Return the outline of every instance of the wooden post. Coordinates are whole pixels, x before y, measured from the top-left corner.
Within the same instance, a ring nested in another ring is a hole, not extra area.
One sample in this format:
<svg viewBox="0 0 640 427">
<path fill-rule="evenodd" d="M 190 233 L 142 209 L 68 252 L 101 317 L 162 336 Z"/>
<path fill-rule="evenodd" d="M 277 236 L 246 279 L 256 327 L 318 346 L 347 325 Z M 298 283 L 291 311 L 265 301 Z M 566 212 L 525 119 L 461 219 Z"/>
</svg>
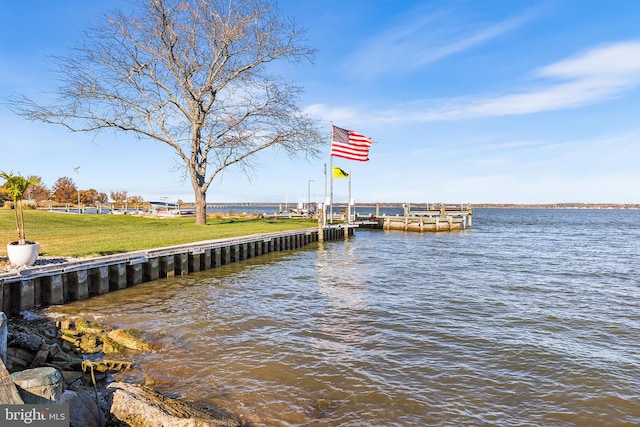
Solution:
<svg viewBox="0 0 640 427">
<path fill-rule="evenodd" d="M 212 267 L 216 267 L 222 265 L 222 249 L 220 248 L 214 248 L 213 247 L 211 256 L 212 260 L 211 261 L 211 265 Z"/>
<path fill-rule="evenodd" d="M 318 242 L 323 243 L 324 241 L 324 229 L 323 224 L 324 226 L 325 207 L 324 204 L 320 204 L 317 211 L 318 213 Z"/>
<path fill-rule="evenodd" d="M 180 253 L 174 255 L 174 261 L 175 265 L 174 266 L 176 275 L 188 275 L 189 271 L 189 262 L 187 253 Z"/>
<path fill-rule="evenodd" d="M 159 272 L 159 276 L 164 278 L 165 277 L 175 277 L 175 260 L 173 255 L 168 255 L 160 258 Z"/>
<path fill-rule="evenodd" d="M 160 261 L 158 257 L 154 258 L 150 258 L 147 262 L 143 264 L 143 272 L 144 280 L 147 281 L 158 280 L 160 277 Z"/>
<path fill-rule="evenodd" d="M 221 255 L 221 264 L 219 265 L 226 265 L 232 262 L 232 257 L 231 259 L 232 253 L 232 246 L 226 246 L 222 248 Z"/>
<path fill-rule="evenodd" d="M 109 285 L 110 291 L 125 289 L 127 286 L 127 282 L 126 265 L 123 263 L 118 263 L 109 266 Z"/>
</svg>

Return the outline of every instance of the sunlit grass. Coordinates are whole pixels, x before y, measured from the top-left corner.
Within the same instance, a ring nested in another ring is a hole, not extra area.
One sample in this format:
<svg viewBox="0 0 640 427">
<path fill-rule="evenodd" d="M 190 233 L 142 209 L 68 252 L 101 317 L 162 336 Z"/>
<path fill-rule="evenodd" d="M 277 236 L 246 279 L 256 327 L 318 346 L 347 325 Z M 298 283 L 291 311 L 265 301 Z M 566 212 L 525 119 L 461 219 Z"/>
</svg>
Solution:
<svg viewBox="0 0 640 427">
<path fill-rule="evenodd" d="M 174 245 L 214 239 L 307 228 L 317 225 L 316 219 L 268 219 L 252 217 L 209 217 L 207 226 L 196 226 L 194 218 L 169 218 L 161 219 L 147 218 L 128 215 L 90 214 L 81 215 L 32 210 L 25 212 L 25 227 L 27 240 L 40 242 L 40 255 L 45 256 L 83 257 L 98 256 Z M 0 209 L 0 255 L 6 256 L 6 244 L 18 239 L 15 229 L 14 211 L 8 209 Z"/>
</svg>

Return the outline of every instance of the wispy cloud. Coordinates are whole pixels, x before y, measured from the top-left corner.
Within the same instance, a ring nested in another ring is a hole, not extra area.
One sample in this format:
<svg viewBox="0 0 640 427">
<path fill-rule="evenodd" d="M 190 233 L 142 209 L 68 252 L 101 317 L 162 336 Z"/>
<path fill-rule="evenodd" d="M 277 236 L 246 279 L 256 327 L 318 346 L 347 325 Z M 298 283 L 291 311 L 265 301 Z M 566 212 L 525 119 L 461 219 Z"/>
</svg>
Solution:
<svg viewBox="0 0 640 427">
<path fill-rule="evenodd" d="M 459 10 L 432 10 L 418 9 L 412 11 L 406 20 L 372 38 L 346 61 L 346 69 L 358 76 L 374 76 L 388 73 L 409 72 L 446 57 L 463 51 L 500 36 L 521 26 L 533 16 L 532 11 L 494 23 L 484 23 L 464 22 L 456 24 L 464 13 Z"/>
<path fill-rule="evenodd" d="M 338 123 L 356 120 L 362 114 L 356 109 L 339 107 L 335 108 L 325 104 L 313 104 L 308 106 L 304 109 L 304 113 L 308 115 L 324 121 Z"/>
<path fill-rule="evenodd" d="M 628 40 L 594 47 L 534 71 L 529 87 L 524 87 L 513 93 L 459 97 L 446 100 L 419 100 L 382 111 L 372 112 L 357 112 L 349 109 L 349 117 L 344 116 L 345 111 L 335 110 L 327 106 L 317 105 L 312 108 L 313 114 L 319 117 L 359 118 L 364 121 L 386 124 L 401 124 L 530 114 L 548 111 L 576 108 L 591 105 L 622 96 L 627 92 L 640 87 L 640 40 Z"/>
<path fill-rule="evenodd" d="M 480 98 L 460 105 L 455 108 L 445 108 L 438 112 L 427 113 L 427 116 L 446 118 L 460 118 L 527 114 L 545 111 L 573 108 L 589 105 L 620 96 L 625 92 L 640 85 L 640 40 L 624 42 L 600 46 L 540 69 L 534 74 L 544 82 L 535 81 L 536 89 L 494 97 Z"/>
</svg>

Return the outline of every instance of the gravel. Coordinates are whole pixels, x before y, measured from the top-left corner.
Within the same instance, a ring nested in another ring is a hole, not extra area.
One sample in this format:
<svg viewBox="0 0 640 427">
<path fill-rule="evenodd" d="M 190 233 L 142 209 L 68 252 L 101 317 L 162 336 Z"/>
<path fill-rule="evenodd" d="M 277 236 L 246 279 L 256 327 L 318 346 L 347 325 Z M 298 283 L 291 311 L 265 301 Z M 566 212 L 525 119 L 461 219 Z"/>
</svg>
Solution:
<svg viewBox="0 0 640 427">
<path fill-rule="evenodd" d="M 61 264 L 72 261 L 77 260 L 76 258 L 50 257 L 44 257 L 40 256 L 36 261 L 33 267 L 49 265 L 56 264 Z M 26 266 L 18 267 L 11 265 L 7 257 L 0 257 L 0 274 L 14 273 L 18 273 L 19 271 L 31 268 Z"/>
</svg>

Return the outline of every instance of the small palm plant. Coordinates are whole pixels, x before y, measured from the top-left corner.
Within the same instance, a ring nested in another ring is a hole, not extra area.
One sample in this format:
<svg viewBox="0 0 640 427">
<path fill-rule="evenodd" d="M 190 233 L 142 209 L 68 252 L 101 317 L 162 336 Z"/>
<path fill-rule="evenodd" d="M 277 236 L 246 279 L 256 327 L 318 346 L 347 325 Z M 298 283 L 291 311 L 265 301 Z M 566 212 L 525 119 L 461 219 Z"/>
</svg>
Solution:
<svg viewBox="0 0 640 427">
<path fill-rule="evenodd" d="M 37 186 L 41 184 L 41 180 L 39 177 L 35 176 L 24 177 L 20 175 L 14 175 L 12 171 L 8 173 L 0 171 L 0 178 L 5 179 L 4 187 L 7 193 L 12 197 L 14 204 L 15 219 L 19 245 L 24 245 L 28 243 L 25 238 L 24 213 L 22 202 L 27 189 L 31 186 Z"/>
</svg>

